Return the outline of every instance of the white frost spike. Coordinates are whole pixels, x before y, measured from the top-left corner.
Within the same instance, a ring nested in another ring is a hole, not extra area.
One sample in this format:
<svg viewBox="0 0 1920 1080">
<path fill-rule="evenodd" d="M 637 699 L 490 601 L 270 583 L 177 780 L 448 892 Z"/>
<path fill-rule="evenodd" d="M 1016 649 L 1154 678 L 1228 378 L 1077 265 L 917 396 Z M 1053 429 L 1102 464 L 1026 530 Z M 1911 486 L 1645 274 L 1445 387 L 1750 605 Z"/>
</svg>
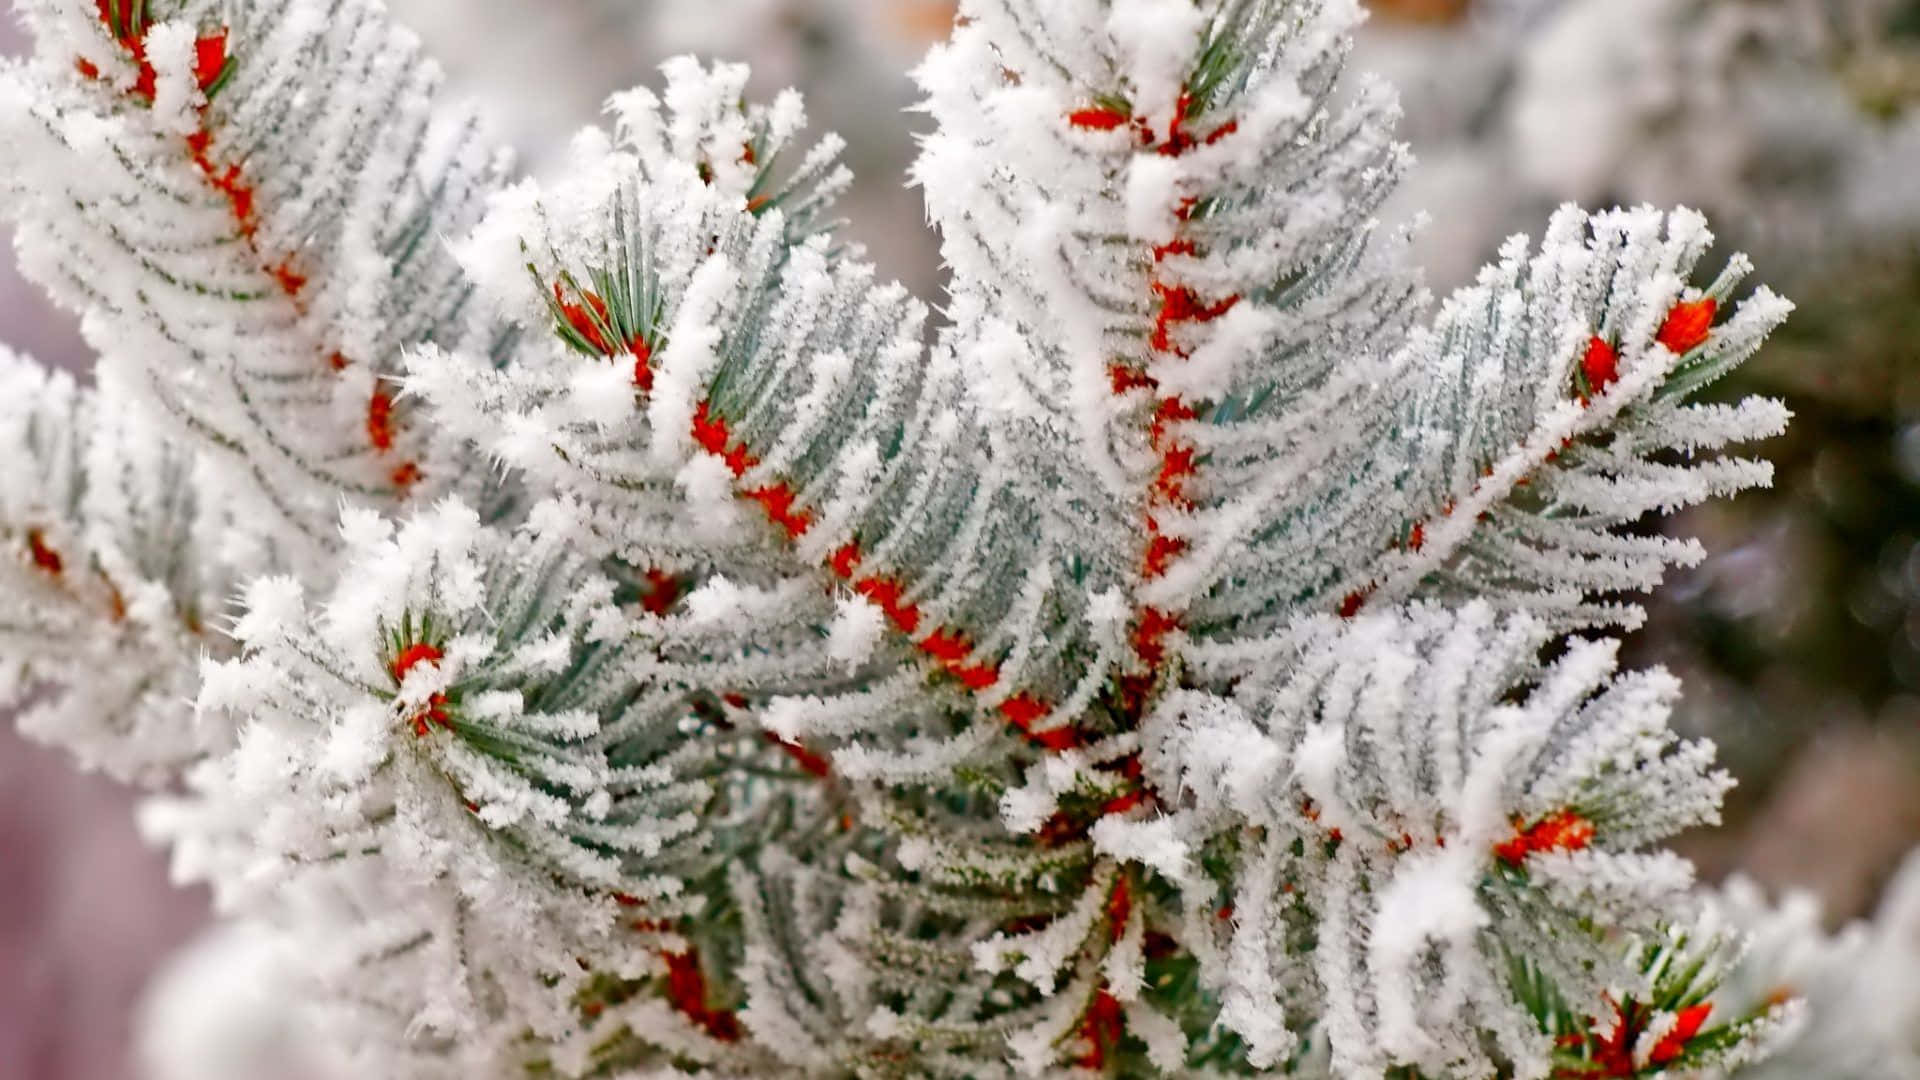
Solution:
<svg viewBox="0 0 1920 1080">
<path fill-rule="evenodd" d="M 1287 1027 L 1281 984 L 1275 972 L 1284 961 L 1274 938 L 1279 929 L 1275 909 L 1280 884 L 1276 878 L 1281 863 L 1272 849 L 1259 854 L 1249 874 L 1241 882 L 1245 890 L 1235 911 L 1227 962 L 1220 1023 L 1249 1042 L 1249 1062 L 1259 1068 L 1269 1068 L 1291 1055 L 1299 1040 Z"/>
<path fill-rule="evenodd" d="M 1405 859 L 1380 897 L 1369 944 L 1368 964 L 1377 982 L 1378 1036 L 1382 1049 L 1397 1060 L 1421 1063 L 1427 1069 L 1443 1068 L 1447 1061 L 1421 1026 L 1437 1017 L 1451 1022 L 1464 1001 L 1434 1000 L 1415 985 L 1416 972 L 1431 947 L 1455 963 L 1462 951 L 1473 949 L 1476 935 L 1490 920 L 1473 893 L 1483 868 L 1481 856 L 1457 844 L 1454 852 L 1422 853 Z"/>
<path fill-rule="evenodd" d="M 1156 127 L 1171 121 L 1186 76 L 1191 69 L 1207 13 L 1201 5 L 1187 2 L 1162 3 L 1151 0 L 1116 0 L 1107 19 L 1107 28 L 1117 46 L 1123 75 L 1136 93 L 1136 111 Z"/>
<path fill-rule="evenodd" d="M 198 35 L 195 27 L 187 21 L 170 21 L 157 24 L 148 30 L 145 40 L 145 56 L 155 73 L 152 115 L 155 125 L 175 135 L 184 136 L 192 134 L 198 126 L 195 107 L 204 103 L 195 70 L 195 40 Z"/>
<path fill-rule="evenodd" d="M 1169 816 L 1156 817 L 1147 821 L 1129 821 L 1106 815 L 1095 824 L 1092 837 L 1096 850 L 1118 859 L 1140 863 L 1151 868 L 1173 883 L 1188 886 L 1195 884 L 1190 850 L 1177 818 Z"/>
<path fill-rule="evenodd" d="M 1179 1076 L 1186 1060 L 1188 1044 L 1185 1034 L 1175 1022 L 1150 1006 L 1135 1002 L 1125 1005 L 1125 1014 L 1129 1032 L 1145 1043 L 1149 1062 L 1162 1073 L 1171 1076 Z"/>
<path fill-rule="evenodd" d="M 979 970 L 992 973 L 1009 971 L 1025 982 L 1045 991 L 1052 991 L 1061 972 L 1069 963 L 1099 916 L 1111 886 L 1110 872 L 1098 877 L 1083 890 L 1071 909 L 1045 928 L 1017 935 L 997 934 L 987 940 L 975 944 L 972 949 L 974 965 Z"/>
<path fill-rule="evenodd" d="M 1143 155 L 1135 160 L 1128 173 L 1127 206 L 1128 231 L 1134 239 L 1155 246 L 1170 244 L 1177 238 L 1178 211 L 1181 200 L 1179 165 L 1173 158 Z"/>
<path fill-rule="evenodd" d="M 830 629 L 827 648 L 830 655 L 851 668 L 864 664 L 872 657 L 876 645 L 885 632 L 884 613 L 861 596 L 838 599 L 834 619 Z"/>
<path fill-rule="evenodd" d="M 659 465 L 672 466 L 683 460 L 691 449 L 691 430 L 698 398 L 719 359 L 716 349 L 722 337 L 717 322 L 728 296 L 738 282 L 726 257 L 715 255 L 701 264 L 688 288 L 683 307 L 669 335 L 669 345 L 663 352 L 654 373 L 654 387 L 648 403 L 648 420 L 653 432 L 652 455 Z"/>
</svg>

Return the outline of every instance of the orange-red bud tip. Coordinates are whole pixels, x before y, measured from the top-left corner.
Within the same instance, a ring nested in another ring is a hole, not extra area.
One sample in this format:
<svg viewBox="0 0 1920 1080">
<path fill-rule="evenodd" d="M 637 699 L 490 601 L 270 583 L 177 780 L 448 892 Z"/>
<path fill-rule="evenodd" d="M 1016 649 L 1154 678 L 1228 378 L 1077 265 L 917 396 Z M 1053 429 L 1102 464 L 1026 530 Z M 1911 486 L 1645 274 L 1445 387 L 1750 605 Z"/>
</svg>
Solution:
<svg viewBox="0 0 1920 1080">
<path fill-rule="evenodd" d="M 1130 118 L 1126 113 L 1112 107 L 1092 107 L 1073 111 L 1068 116 L 1068 121 L 1072 126 L 1088 130 L 1109 131 L 1118 129 L 1128 123 Z"/>
<path fill-rule="evenodd" d="M 1679 1057 L 1684 1051 L 1687 1043 L 1696 1036 L 1711 1012 L 1711 1003 L 1702 1002 L 1679 1010 L 1674 1025 L 1649 1053 L 1649 1061 L 1653 1064 L 1665 1064 Z"/>
<path fill-rule="evenodd" d="M 30 558 L 37 568 L 51 576 L 59 577 L 63 570 L 63 558 L 46 542 L 43 533 L 37 529 L 28 531 L 27 538 Z"/>
<path fill-rule="evenodd" d="M 391 671 L 395 681 L 401 681 L 412 668 L 421 663 L 436 663 L 443 658 L 443 653 L 438 647 L 426 642 L 418 642 L 408 646 L 395 657 L 392 663 Z"/>
<path fill-rule="evenodd" d="M 1530 854 L 1554 851 L 1579 851 L 1589 846 L 1595 835 L 1595 826 L 1591 821 L 1569 810 L 1562 810 L 1548 815 L 1530 827 L 1516 830 L 1513 836 L 1495 846 L 1495 856 L 1513 866 L 1518 866 Z"/>
<path fill-rule="evenodd" d="M 1591 394 L 1602 394 L 1618 378 L 1618 353 L 1611 344 L 1599 336 L 1593 336 L 1581 360 L 1581 368 Z"/>
<path fill-rule="evenodd" d="M 216 34 L 200 37 L 195 42 L 195 60 L 194 73 L 198 85 L 203 91 L 211 87 L 218 78 L 226 63 L 227 57 L 226 51 L 228 32 L 223 29 Z"/>
<path fill-rule="evenodd" d="M 1657 336 L 1658 342 L 1676 355 L 1684 355 L 1705 342 L 1710 335 L 1712 324 L 1718 312 L 1718 302 L 1710 297 L 1696 301 L 1678 303 L 1670 311 Z"/>
</svg>

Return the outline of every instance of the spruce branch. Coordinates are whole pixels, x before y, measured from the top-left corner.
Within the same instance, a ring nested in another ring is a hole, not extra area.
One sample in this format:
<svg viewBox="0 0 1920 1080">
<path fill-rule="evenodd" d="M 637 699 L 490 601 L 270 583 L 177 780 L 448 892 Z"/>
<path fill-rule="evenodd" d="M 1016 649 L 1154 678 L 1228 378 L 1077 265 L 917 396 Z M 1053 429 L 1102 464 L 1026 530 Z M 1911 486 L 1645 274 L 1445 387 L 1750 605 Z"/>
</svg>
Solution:
<svg viewBox="0 0 1920 1080">
<path fill-rule="evenodd" d="M 78 387 L 67 377 L 0 349 L 0 450 L 13 465 L 0 491 L 0 641 L 6 653 L 0 700 L 25 707 L 18 722 L 29 736 L 72 749 L 86 766 L 149 785 L 162 785 L 189 763 L 226 747 L 225 729 L 195 723 L 187 707 L 197 655 L 226 648 L 216 628 L 241 566 L 216 554 L 211 538 L 228 524 L 224 503 L 205 490 L 192 458 L 148 424 L 129 418 L 131 395 L 111 380 L 97 389 Z"/>
<path fill-rule="evenodd" d="M 333 548 L 332 524 L 339 498 L 391 510 L 425 480 L 428 494 L 480 490 L 455 446 L 435 445 L 396 396 L 395 376 L 404 350 L 427 341 L 481 347 L 501 329 L 468 301 L 469 287 L 437 238 L 469 229 L 485 195 L 500 183 L 501 164 L 470 118 L 433 105 L 439 75 L 373 3 L 353 3 L 314 19 L 300 3 L 223 4 L 202 0 L 32 0 L 22 11 L 38 45 L 34 58 L 7 71 L 0 134 L 7 147 L 7 187 L 18 192 L 22 266 L 64 305 L 81 314 L 89 342 L 171 424 L 174 437 L 223 469 L 301 560 L 319 559 Z"/>
<path fill-rule="evenodd" d="M 0 639 L 14 668 L 75 691 L 80 672 L 33 633 L 143 673 L 138 693 L 195 694 L 194 716 L 105 702 L 127 745 L 184 769 L 184 789 L 145 811 L 181 871 L 294 947 L 329 1040 L 381 1075 L 1127 1076 L 1576 1077 L 1735 1067 L 1770 1043 L 1785 1011 L 1724 993 L 1739 948 L 1696 909 L 1690 866 L 1653 845 L 1715 815 L 1729 780 L 1666 723 L 1679 688 L 1665 672 L 1617 672 L 1614 640 L 1576 636 L 1635 619 L 1622 600 L 1698 547 L 1630 531 L 1646 515 L 1766 482 L 1763 462 L 1691 457 L 1779 431 L 1778 403 L 1690 404 L 1689 397 L 1750 356 L 1788 307 L 1763 289 L 1735 304 L 1744 259 L 1705 287 L 1688 283 L 1711 239 L 1698 215 L 1565 210 L 1430 316 L 1404 243 L 1376 219 L 1407 163 L 1384 87 L 1342 84 L 1353 0 L 974 0 L 917 74 L 936 126 L 915 169 L 953 276 L 942 323 L 833 234 L 837 140 L 802 148 L 799 98 L 746 104 L 744 67 L 669 62 L 663 91 L 619 94 L 552 181 L 511 183 L 465 119 L 432 103 L 437 76 L 371 0 L 134 4 L 33 0 L 37 59 L 5 71 L 0 111 L 28 267 L 86 317 L 115 409 L 9 361 L 0 437 L 40 468 L 0 491 L 1 588 L 32 624 Z M 238 589 L 241 612 L 139 654 L 111 599 L 137 580 L 141 631 Z"/>
</svg>

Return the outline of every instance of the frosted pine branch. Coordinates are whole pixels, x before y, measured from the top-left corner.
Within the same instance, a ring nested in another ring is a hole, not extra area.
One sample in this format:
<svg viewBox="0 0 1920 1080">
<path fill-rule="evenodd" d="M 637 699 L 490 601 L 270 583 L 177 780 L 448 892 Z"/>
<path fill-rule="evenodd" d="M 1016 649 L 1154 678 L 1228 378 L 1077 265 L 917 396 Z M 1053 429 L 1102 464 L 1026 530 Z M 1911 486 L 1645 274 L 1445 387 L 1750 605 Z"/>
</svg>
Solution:
<svg viewBox="0 0 1920 1080">
<path fill-rule="evenodd" d="M 1551 632 L 1527 615 L 1498 620 L 1483 602 L 1453 612 L 1427 608 L 1298 625 L 1290 633 L 1303 658 L 1278 683 L 1243 682 L 1230 699 L 1191 691 L 1170 695 L 1146 721 L 1146 775 L 1175 809 L 1170 841 L 1193 858 L 1210 847 L 1226 858 L 1218 884 L 1235 917 L 1213 929 L 1229 1023 L 1270 1063 L 1287 1059 L 1296 1042 L 1276 1021 L 1323 1007 L 1325 1031 L 1339 1075 L 1376 1073 L 1393 1063 L 1414 1063 L 1430 1074 L 1481 1075 L 1495 1068 L 1483 1048 L 1497 1045 L 1519 1075 L 1546 1075 L 1552 1044 L 1508 973 L 1520 961 L 1540 971 L 1580 1015 L 1601 1015 L 1617 967 L 1615 934 L 1658 930 L 1690 883 L 1690 870 L 1676 858 L 1639 855 L 1635 850 L 1689 825 L 1713 821 L 1727 778 L 1707 771 L 1711 748 L 1675 742 L 1664 721 L 1677 687 L 1662 672 L 1613 677 L 1612 643 L 1576 641 L 1561 659 L 1543 670 L 1534 659 Z M 1316 942 L 1312 981 L 1288 989 L 1289 934 L 1309 931 Z"/>
<path fill-rule="evenodd" d="M 470 118 L 432 104 L 438 73 L 371 0 L 325 9 L 298 2 L 249 3 L 35 0 L 21 6 L 38 45 L 32 59 L 9 70 L 0 90 L 6 185 L 15 192 L 23 270 L 84 318 L 83 327 L 106 367 L 117 370 L 250 499 L 247 513 L 272 521 L 272 540 L 308 563 L 326 553 L 338 501 L 390 508 L 424 482 L 430 492 L 459 489 L 466 471 L 457 447 L 430 439 L 411 419 L 393 378 L 406 348 L 424 342 L 490 344 L 490 328 L 442 241 L 471 227 L 482 198 L 499 183 L 500 161 Z"/>
<path fill-rule="evenodd" d="M 805 141 L 798 97 L 748 104 L 743 67 L 671 61 L 661 90 L 621 93 L 551 181 L 512 181 L 465 116 L 433 103 L 434 71 L 370 0 L 133 4 L 34 0 L 37 56 L 0 76 L 8 192 L 29 269 L 82 316 L 105 363 L 93 397 L 11 358 L 0 366 L 0 438 L 33 468 L 0 489 L 7 685 L 56 694 L 30 724 L 118 771 L 180 781 L 142 819 L 232 914 L 283 946 L 319 1037 L 377 1075 L 1131 1076 L 1594 1077 L 1727 1068 L 1765 1052 L 1787 1010 L 1720 991 L 1740 943 L 1696 908 L 1689 865 L 1654 845 L 1715 816 L 1728 780 L 1666 724 L 1679 687 L 1665 672 L 1618 672 L 1613 639 L 1577 636 L 1636 620 L 1627 599 L 1699 548 L 1639 530 L 1644 517 L 1766 482 L 1765 463 L 1721 454 L 1783 427 L 1778 403 L 1690 404 L 1689 396 L 1750 356 L 1788 307 L 1763 288 L 1740 300 L 1741 257 L 1716 281 L 1691 281 L 1711 238 L 1697 214 L 1566 210 L 1430 316 L 1403 242 L 1374 219 L 1407 163 L 1385 87 L 1343 85 L 1352 0 L 974 0 L 918 73 L 936 127 L 915 170 L 953 274 L 942 321 L 834 235 L 838 140 Z"/>
<path fill-rule="evenodd" d="M 570 553 L 572 507 L 546 504 L 511 538 L 485 528 L 469 509 L 448 502 L 394 529 L 369 513 L 346 520 L 347 564 L 339 585 L 322 606 L 307 604 L 296 582 L 273 576 L 252 583 L 234 635 L 245 650 L 237 661 L 209 662 L 200 689 L 200 711 L 247 720 L 233 753 L 190 773 L 191 796 L 149 806 L 147 828 L 175 843 L 178 870 L 211 880 L 222 903 L 265 913 L 297 935 L 343 933 L 331 924 L 309 925 L 308 910 L 359 909 L 373 921 L 345 929 L 349 946 L 322 949 L 342 993 L 375 993 L 396 1022 L 450 1063 L 492 1069 L 518 1051 L 523 1026 L 546 1038 L 566 1035 L 606 982 L 654 977 L 699 947 L 677 927 L 704 907 L 696 882 L 714 877 L 723 858 L 709 830 L 716 809 L 713 777 L 756 751 L 757 739 L 692 743 L 669 694 L 632 691 L 632 630 L 613 604 L 614 583 L 588 573 Z"/>
<path fill-rule="evenodd" d="M 227 731 L 221 724 L 196 719 L 190 709 L 194 665 L 202 651 L 229 649 L 214 625 L 247 554 L 220 557 L 217 537 L 231 526 L 226 505 L 192 458 L 136 414 L 129 393 L 110 379 L 99 389 L 79 388 L 67 377 L 0 349 L 0 450 L 14 466 L 0 490 L 0 540 L 10 551 L 0 562 L 0 640 L 6 660 L 0 671 L 0 702 L 27 705 L 18 722 L 27 735 L 71 748 L 86 766 L 149 784 L 161 783 L 205 752 L 225 748 Z"/>
<path fill-rule="evenodd" d="M 1738 876 L 1709 898 L 1711 911 L 1726 924 L 1747 934 L 1750 944 L 1715 996 L 1716 1007 L 1748 1008 L 1768 1004 L 1785 1012 L 1787 1022 L 1758 1061 L 1730 1066 L 1709 1075 L 1751 1080 L 1805 1076 L 1850 1080 L 1854 1077 L 1920 1077 L 1920 984 L 1914 976 L 1920 969 L 1920 859 L 1910 855 L 1889 884 L 1872 919 L 1851 924 L 1831 935 L 1822 927 L 1818 902 L 1807 894 L 1790 894 L 1770 903 L 1756 884 Z"/>
</svg>

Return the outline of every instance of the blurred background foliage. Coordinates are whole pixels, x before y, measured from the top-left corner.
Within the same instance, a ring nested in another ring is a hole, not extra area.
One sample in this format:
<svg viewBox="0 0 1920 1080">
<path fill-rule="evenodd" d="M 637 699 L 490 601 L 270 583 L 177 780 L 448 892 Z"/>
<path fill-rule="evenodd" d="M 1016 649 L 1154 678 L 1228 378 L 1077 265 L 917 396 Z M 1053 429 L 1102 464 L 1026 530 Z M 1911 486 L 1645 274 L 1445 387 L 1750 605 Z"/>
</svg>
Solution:
<svg viewBox="0 0 1920 1080">
<path fill-rule="evenodd" d="M 1810 887 L 1834 924 L 1867 911 L 1902 854 L 1920 843 L 1920 0 L 1373 0 L 1354 64 L 1399 84 L 1407 112 L 1403 133 L 1420 162 L 1390 215 L 1421 224 L 1415 243 L 1436 292 L 1462 285 L 1510 232 L 1537 231 L 1558 202 L 1689 204 L 1710 214 L 1725 250 L 1749 250 L 1764 279 L 1801 305 L 1786 331 L 1722 393 L 1782 396 L 1797 414 L 1791 433 L 1762 448 L 1779 470 L 1774 489 L 1683 515 L 1668 527 L 1701 538 L 1712 555 L 1653 599 L 1648 626 L 1629 640 L 1631 662 L 1667 664 L 1687 681 L 1686 726 L 1715 739 L 1738 781 L 1725 828 L 1684 838 L 1709 881 L 1741 868 L 1772 888 Z M 911 65 L 948 27 L 956 5 L 945 0 L 391 0 L 535 174 L 564 168 L 569 133 L 594 119 L 605 94 L 650 77 L 658 61 L 686 50 L 752 62 L 758 94 L 794 84 L 806 92 L 816 128 L 841 132 L 860 180 L 846 204 L 850 235 L 923 296 L 938 297 L 938 247 L 903 173 L 914 152 Z M 200 919 L 200 897 L 165 893 L 158 857 L 136 849 L 124 792 L 81 776 L 0 730 L 0 845 L 8 864 L 0 895 L 0 955 L 19 972 L 0 1004 L 0 1060 L 39 1078 L 139 1076 L 127 1053 L 126 1014 L 147 969 Z M 90 362 L 71 324 L 20 283 L 0 265 L 0 308 L 7 342 L 79 372 Z M 19 52 L 18 33 L 2 26 L 0 46 Z"/>
</svg>

